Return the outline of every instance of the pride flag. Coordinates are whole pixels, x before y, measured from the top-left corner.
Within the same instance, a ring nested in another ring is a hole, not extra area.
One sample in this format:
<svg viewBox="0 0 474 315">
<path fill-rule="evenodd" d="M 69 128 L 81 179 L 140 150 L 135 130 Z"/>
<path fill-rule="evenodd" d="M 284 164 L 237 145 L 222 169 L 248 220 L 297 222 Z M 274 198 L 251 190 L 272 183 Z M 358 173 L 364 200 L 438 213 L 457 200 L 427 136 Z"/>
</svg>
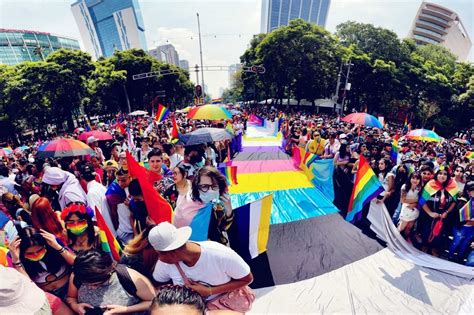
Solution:
<svg viewBox="0 0 474 315">
<path fill-rule="evenodd" d="M 177 124 L 175 115 L 173 115 L 172 118 L 172 125 L 171 138 L 174 139 L 178 139 L 179 137 L 179 130 Z"/>
<path fill-rule="evenodd" d="M 172 222 L 173 209 L 169 203 L 155 190 L 152 183 L 161 179 L 161 176 L 147 170 L 143 167 L 139 165 L 137 161 L 132 157 L 127 150 L 126 154 L 128 170 L 131 177 L 138 179 L 142 191 L 148 214 L 153 221 L 157 224 L 164 222 Z"/>
<path fill-rule="evenodd" d="M 472 220 L 474 219 L 473 212 L 473 202 L 474 202 L 471 198 L 459 211 L 460 218 L 460 222 L 464 222 L 467 221 Z"/>
<path fill-rule="evenodd" d="M 212 99 L 211 102 L 213 104 L 217 104 L 222 103 L 222 100 L 224 99 L 220 98 L 214 98 L 216 99 Z"/>
<path fill-rule="evenodd" d="M 358 220 L 359 216 L 358 214 L 362 211 L 363 207 L 382 192 L 385 191 L 366 159 L 361 154 L 360 158 L 359 165 L 348 208 L 348 212 L 346 218 L 347 221 L 354 222 Z"/>
<path fill-rule="evenodd" d="M 237 166 L 226 166 L 224 167 L 218 167 L 218 169 L 226 178 L 229 185 L 236 185 L 238 184 L 237 179 Z"/>
<path fill-rule="evenodd" d="M 393 138 L 392 145 L 392 149 L 390 153 L 390 155 L 391 159 L 394 164 L 397 164 L 399 148 L 398 142 L 399 136 L 398 134 Z"/>
<path fill-rule="evenodd" d="M 112 258 L 116 261 L 120 261 L 121 252 L 121 248 L 118 242 L 110 230 L 100 212 L 96 206 L 95 213 L 97 222 L 97 226 L 99 230 L 99 233 L 101 245 L 101 249 L 105 252 L 110 254 Z"/>
<path fill-rule="evenodd" d="M 170 114 L 170 110 L 161 104 L 160 103 L 155 117 L 155 121 L 159 123 L 159 122 L 163 122 L 169 115 Z"/>
<path fill-rule="evenodd" d="M 123 135 L 127 134 L 126 133 L 125 127 L 121 124 L 123 123 L 117 122 L 116 127 L 115 125 L 115 130 L 121 134 Z"/>
<path fill-rule="evenodd" d="M 226 130 L 233 135 L 235 135 L 234 130 L 232 124 L 233 123 L 227 122 L 226 126 Z"/>
<path fill-rule="evenodd" d="M 442 185 L 437 181 L 435 179 L 431 179 L 425 186 L 423 190 L 419 199 L 419 204 L 421 208 L 427 201 L 432 196 L 442 189 L 443 189 Z M 456 201 L 457 197 L 458 191 L 456 183 L 452 178 L 445 188 L 445 189 Z"/>
<path fill-rule="evenodd" d="M 263 198 L 242 206 L 233 210 L 234 212 L 234 220 L 229 232 L 230 247 L 235 250 L 238 254 L 246 260 L 252 259 L 256 257 L 260 254 L 266 251 L 269 236 L 271 211 L 272 207 L 273 195 L 268 195 Z"/>
<path fill-rule="evenodd" d="M 468 151 L 467 153 L 466 151 L 465 157 L 469 159 L 469 160 L 474 159 L 474 151 Z"/>
</svg>

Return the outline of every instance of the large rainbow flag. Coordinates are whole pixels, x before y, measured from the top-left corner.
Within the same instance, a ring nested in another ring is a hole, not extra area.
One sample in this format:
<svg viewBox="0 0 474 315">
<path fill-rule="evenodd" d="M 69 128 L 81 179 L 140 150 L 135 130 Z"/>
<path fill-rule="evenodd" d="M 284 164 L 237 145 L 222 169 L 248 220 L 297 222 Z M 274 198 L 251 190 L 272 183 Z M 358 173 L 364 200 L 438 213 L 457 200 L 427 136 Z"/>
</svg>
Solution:
<svg viewBox="0 0 474 315">
<path fill-rule="evenodd" d="M 121 248 L 118 242 L 110 230 L 97 207 L 96 207 L 95 211 L 97 223 L 97 227 L 99 228 L 99 232 L 101 245 L 101 249 L 105 252 L 109 253 L 115 261 L 119 261 L 121 254 Z"/>
<path fill-rule="evenodd" d="M 237 166 L 224 166 L 222 167 L 218 167 L 218 169 L 226 178 L 229 185 L 236 185 L 238 184 L 237 179 Z"/>
<path fill-rule="evenodd" d="M 362 211 L 363 207 L 382 192 L 385 191 L 366 159 L 361 155 L 360 157 L 359 166 L 351 196 L 351 197 L 346 218 L 347 221 L 354 222 L 358 220 L 359 216 L 358 214 Z"/>
<path fill-rule="evenodd" d="M 472 220 L 474 219 L 473 206 L 473 202 L 474 202 L 471 198 L 459 211 L 460 218 L 460 222 L 464 222 L 467 221 Z"/>
<path fill-rule="evenodd" d="M 170 110 L 161 104 L 160 103 L 155 117 L 155 121 L 159 123 L 159 122 L 163 122 L 169 115 L 170 114 Z"/>
<path fill-rule="evenodd" d="M 442 186 L 439 182 L 434 179 L 431 179 L 425 186 L 423 190 L 419 199 L 419 203 L 420 207 L 421 207 L 426 203 L 428 199 L 442 189 L 444 188 Z M 445 189 L 456 201 L 457 197 L 458 191 L 456 183 L 452 178 L 445 188 Z"/>
</svg>

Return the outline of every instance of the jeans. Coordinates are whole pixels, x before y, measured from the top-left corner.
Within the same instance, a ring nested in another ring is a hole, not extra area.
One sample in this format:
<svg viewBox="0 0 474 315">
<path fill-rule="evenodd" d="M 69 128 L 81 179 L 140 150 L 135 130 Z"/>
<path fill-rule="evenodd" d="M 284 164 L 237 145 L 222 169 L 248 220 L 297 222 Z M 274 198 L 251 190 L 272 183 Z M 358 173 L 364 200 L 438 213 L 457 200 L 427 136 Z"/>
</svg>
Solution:
<svg viewBox="0 0 474 315">
<path fill-rule="evenodd" d="M 467 260 L 465 265 L 469 266 L 474 267 L 474 250 L 473 248 L 467 258 Z"/>
</svg>

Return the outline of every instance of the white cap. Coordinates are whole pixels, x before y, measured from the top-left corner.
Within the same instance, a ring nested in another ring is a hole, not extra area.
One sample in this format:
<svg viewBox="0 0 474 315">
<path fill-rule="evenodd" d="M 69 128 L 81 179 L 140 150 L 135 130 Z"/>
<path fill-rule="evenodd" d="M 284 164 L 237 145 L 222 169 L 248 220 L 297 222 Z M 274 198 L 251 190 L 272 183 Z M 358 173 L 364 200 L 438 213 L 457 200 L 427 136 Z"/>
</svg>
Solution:
<svg viewBox="0 0 474 315">
<path fill-rule="evenodd" d="M 0 265 L 0 314 L 34 314 L 40 310 L 47 300 L 45 293 L 28 278 L 14 269 L 12 268 L 6 268 Z"/>
<path fill-rule="evenodd" d="M 171 251 L 181 247 L 188 241 L 192 233 L 192 229 L 188 226 L 179 228 L 179 229 L 170 223 L 166 222 L 163 222 L 151 229 L 148 236 L 148 240 L 154 249 L 158 251 Z"/>
<path fill-rule="evenodd" d="M 98 141 L 98 139 L 93 136 L 91 136 L 87 138 L 87 144 L 88 144 Z"/>
</svg>

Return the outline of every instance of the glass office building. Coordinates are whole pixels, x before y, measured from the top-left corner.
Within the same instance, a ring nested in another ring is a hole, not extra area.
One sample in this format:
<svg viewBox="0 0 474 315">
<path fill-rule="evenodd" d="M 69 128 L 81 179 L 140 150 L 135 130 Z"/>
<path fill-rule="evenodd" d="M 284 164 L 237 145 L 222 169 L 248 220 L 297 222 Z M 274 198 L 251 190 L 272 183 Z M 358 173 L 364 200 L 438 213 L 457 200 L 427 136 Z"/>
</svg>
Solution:
<svg viewBox="0 0 474 315">
<path fill-rule="evenodd" d="M 133 48 L 140 48 L 147 51 L 144 22 L 142 16 L 140 7 L 137 0 L 78 0 L 71 5 L 71 9 L 79 29 L 85 48 L 93 57 L 97 59 L 102 56 L 111 56 L 115 50 L 125 50 Z"/>
<path fill-rule="evenodd" d="M 77 40 L 65 37 L 50 34 L 50 33 L 26 30 L 4 29 L 0 29 L 0 63 L 2 64 L 15 65 L 24 61 L 35 61 L 42 60 L 47 57 L 50 53 L 61 48 L 72 49 L 80 49 L 79 43 Z"/>
<path fill-rule="evenodd" d="M 330 5 L 330 0 L 262 0 L 261 25 L 261 32 L 264 33 L 270 32 L 275 29 L 283 25 L 288 25 L 290 20 L 301 18 L 305 20 L 319 25 L 325 27 L 325 26 Z"/>
</svg>

